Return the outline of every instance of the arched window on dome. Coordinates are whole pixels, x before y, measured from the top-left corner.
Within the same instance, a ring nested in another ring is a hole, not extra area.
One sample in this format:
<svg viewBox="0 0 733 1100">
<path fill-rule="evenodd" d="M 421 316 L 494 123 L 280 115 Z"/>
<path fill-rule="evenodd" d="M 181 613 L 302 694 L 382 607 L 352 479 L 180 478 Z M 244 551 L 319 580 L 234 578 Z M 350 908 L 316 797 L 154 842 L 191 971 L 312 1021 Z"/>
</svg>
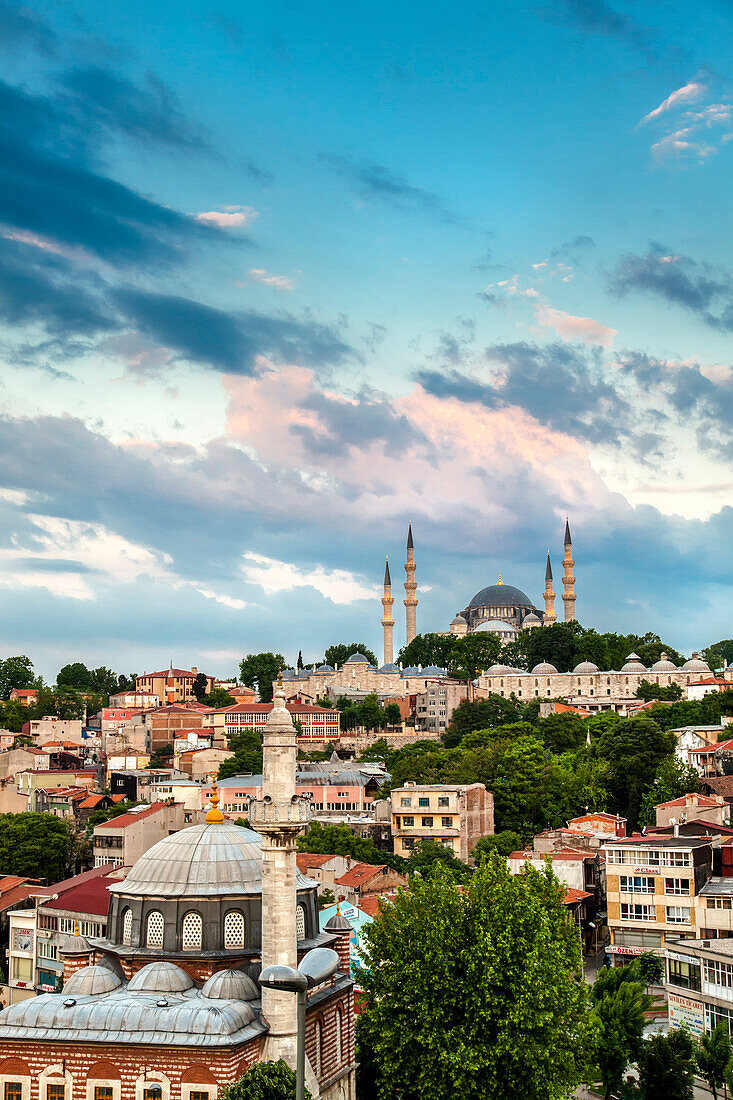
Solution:
<svg viewBox="0 0 733 1100">
<path fill-rule="evenodd" d="M 226 913 L 224 921 L 224 945 L 225 949 L 244 948 L 245 930 L 244 914 L 237 910 L 233 910 Z"/>
<path fill-rule="evenodd" d="M 122 929 L 122 941 L 123 945 L 130 946 L 132 943 L 132 917 L 133 919 L 132 909 L 128 907 L 125 910 L 123 914 Z"/>
<path fill-rule="evenodd" d="M 148 947 L 163 947 L 164 923 L 164 919 L 161 911 L 152 911 L 148 914 L 146 926 L 146 942 Z"/>
<path fill-rule="evenodd" d="M 184 950 L 200 950 L 202 946 L 203 920 L 200 914 L 192 911 L 185 914 L 182 922 L 181 931 L 181 948 Z"/>
<path fill-rule="evenodd" d="M 305 939 L 306 933 L 306 928 L 305 911 L 302 904 L 298 904 L 296 911 L 296 932 L 298 941 Z"/>
</svg>

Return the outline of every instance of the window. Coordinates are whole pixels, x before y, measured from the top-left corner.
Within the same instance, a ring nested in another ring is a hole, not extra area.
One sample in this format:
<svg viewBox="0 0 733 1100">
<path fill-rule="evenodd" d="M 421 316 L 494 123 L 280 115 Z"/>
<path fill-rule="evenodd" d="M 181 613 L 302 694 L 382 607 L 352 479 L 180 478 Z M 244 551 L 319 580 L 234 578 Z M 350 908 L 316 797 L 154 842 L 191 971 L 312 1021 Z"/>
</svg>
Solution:
<svg viewBox="0 0 733 1100">
<path fill-rule="evenodd" d="M 414 839 L 410 838 L 404 838 L 402 842 L 403 850 L 412 850 L 414 847 Z"/>
<path fill-rule="evenodd" d="M 700 965 L 689 963 L 676 959 L 669 959 L 669 983 L 679 987 L 701 992 L 701 984 Z"/>
<path fill-rule="evenodd" d="M 163 947 L 164 923 L 163 914 L 158 911 L 151 911 L 147 918 L 147 946 L 152 947 Z"/>
<path fill-rule="evenodd" d="M 407 807 L 411 806 L 411 798 L 409 797 L 402 797 L 401 800 L 401 806 L 406 806 Z"/>
<path fill-rule="evenodd" d="M 414 816 L 403 816 L 403 827 L 414 827 Z"/>
<path fill-rule="evenodd" d="M 189 912 L 184 917 L 182 922 L 181 937 L 181 946 L 183 950 L 200 950 L 202 946 L 202 941 L 203 923 L 201 915 L 196 912 Z"/>
<path fill-rule="evenodd" d="M 673 906 L 666 906 L 666 919 L 668 923 L 690 924 L 690 909 L 685 907 Z"/>
<path fill-rule="evenodd" d="M 731 898 L 712 898 L 708 897 L 706 900 L 706 909 L 720 909 L 731 910 Z"/>
<path fill-rule="evenodd" d="M 301 940 L 305 939 L 306 933 L 306 928 L 305 911 L 303 906 L 299 904 L 296 909 L 296 927 L 297 939 Z"/>
<path fill-rule="evenodd" d="M 656 921 L 656 910 L 654 905 L 621 903 L 621 920 Z"/>
<path fill-rule="evenodd" d="M 122 936 L 122 941 L 123 945 L 132 945 L 132 918 L 133 916 L 131 908 L 126 908 L 123 915 Z"/>
<path fill-rule="evenodd" d="M 733 967 L 729 964 L 703 959 L 703 976 L 705 982 L 722 988 L 729 989 L 733 989 Z"/>
<path fill-rule="evenodd" d="M 20 981 L 28 981 L 32 979 L 33 975 L 33 960 L 29 958 L 16 956 L 12 958 L 12 979 Z"/>
<path fill-rule="evenodd" d="M 5 1082 L 5 1100 L 21 1100 L 22 1096 L 22 1084 L 19 1082 Z"/>
<path fill-rule="evenodd" d="M 423 816 L 421 820 L 422 827 L 433 827 L 433 817 Z"/>
<path fill-rule="evenodd" d="M 336 1058 L 337 1064 L 341 1063 L 343 1059 L 343 1014 L 340 1008 L 336 1011 Z"/>
<path fill-rule="evenodd" d="M 225 915 L 224 924 L 224 947 L 229 949 L 234 948 L 240 948 L 244 946 L 245 930 L 245 926 L 243 914 L 238 911 L 230 911 Z"/>
<path fill-rule="evenodd" d="M 209 1093 L 204 1091 L 191 1091 L 189 1094 L 189 1100 L 209 1100 Z"/>
<path fill-rule="evenodd" d="M 621 875 L 619 878 L 619 886 L 620 892 L 625 893 L 631 892 L 653 894 L 655 891 L 655 880 L 653 877 L 639 876 L 631 876 Z"/>
<path fill-rule="evenodd" d="M 733 1033 L 733 1016 L 729 1010 L 713 1004 L 705 1004 L 706 1030 L 711 1033 L 719 1023 L 723 1023 L 727 1029 L 729 1033 Z"/>
<path fill-rule="evenodd" d="M 113 1088 L 108 1086 L 95 1086 L 94 1091 L 94 1100 L 113 1100 Z"/>
<path fill-rule="evenodd" d="M 65 1084 L 59 1083 L 55 1083 L 51 1084 L 48 1084 L 46 1088 L 46 1100 L 64 1100 L 65 1096 Z"/>
<path fill-rule="evenodd" d="M 420 797 L 418 800 L 419 807 L 429 807 L 430 803 L 429 797 Z"/>
<path fill-rule="evenodd" d="M 443 816 L 441 819 L 441 823 L 443 828 L 451 828 L 453 823 L 452 817 L 447 816 Z"/>
<path fill-rule="evenodd" d="M 668 867 L 690 867 L 690 853 L 678 851 L 664 851 L 662 854 L 662 865 Z"/>
<path fill-rule="evenodd" d="M 143 1091 L 143 1100 L 161 1100 L 162 1096 L 162 1087 L 158 1084 L 151 1084 L 153 1085 L 146 1086 Z"/>
<path fill-rule="evenodd" d="M 690 883 L 688 879 L 669 878 L 665 878 L 665 893 L 671 895 L 675 895 L 690 896 Z"/>
<path fill-rule="evenodd" d="M 315 1060 L 316 1064 L 315 1069 L 316 1076 L 320 1078 L 322 1074 L 322 1060 L 323 1038 L 323 1029 L 321 1019 L 316 1020 L 315 1037 Z"/>
<path fill-rule="evenodd" d="M 57 948 L 55 944 L 50 941 L 44 940 L 40 940 L 38 946 L 38 954 L 40 958 L 47 959 L 57 959 Z"/>
</svg>

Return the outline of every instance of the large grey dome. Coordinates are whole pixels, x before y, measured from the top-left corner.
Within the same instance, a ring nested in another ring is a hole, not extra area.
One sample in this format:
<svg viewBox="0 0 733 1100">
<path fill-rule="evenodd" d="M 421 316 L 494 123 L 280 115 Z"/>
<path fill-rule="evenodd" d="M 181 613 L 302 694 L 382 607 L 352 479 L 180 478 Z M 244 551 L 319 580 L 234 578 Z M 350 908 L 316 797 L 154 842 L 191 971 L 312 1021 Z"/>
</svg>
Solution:
<svg viewBox="0 0 733 1100">
<path fill-rule="evenodd" d="M 109 888 L 111 893 L 124 897 L 198 898 L 205 897 L 227 897 L 262 894 L 261 861 L 261 837 L 253 831 L 230 823 L 204 823 L 183 829 L 154 844 L 133 866 L 127 877 Z M 298 872 L 297 881 L 298 888 L 307 889 L 313 884 Z"/>
<path fill-rule="evenodd" d="M 706 673 L 710 674 L 711 670 L 707 662 L 699 658 L 699 656 L 695 653 L 692 657 L 682 665 L 682 671 L 693 672 Z"/>
<path fill-rule="evenodd" d="M 531 671 L 531 675 L 555 675 L 558 671 L 555 666 L 548 662 L 539 662 Z"/>
<path fill-rule="evenodd" d="M 127 987 L 129 991 L 144 992 L 180 993 L 192 988 L 194 983 L 189 974 L 180 967 L 169 961 L 158 961 L 143 966 L 131 979 Z"/>
<path fill-rule="evenodd" d="M 646 672 L 647 670 L 636 653 L 632 653 L 627 658 L 620 671 L 623 672 L 630 672 L 634 673 L 639 672 Z"/>
<path fill-rule="evenodd" d="M 122 985 L 122 979 L 113 971 L 107 967 L 98 964 L 81 968 L 70 976 L 64 984 L 64 995 L 70 994 L 85 995 L 96 995 L 110 992 Z"/>
<path fill-rule="evenodd" d="M 666 653 L 662 653 L 659 660 L 651 666 L 650 671 L 655 673 L 662 672 L 677 672 L 677 666 L 671 661 L 669 659 Z"/>
<path fill-rule="evenodd" d="M 525 593 L 512 585 L 494 584 L 483 589 L 476 594 L 470 602 L 469 607 L 524 607 L 532 609 L 533 605 Z"/>
<path fill-rule="evenodd" d="M 590 661 L 586 661 L 579 663 L 572 672 L 580 674 L 594 674 L 600 671 L 597 665 Z"/>
</svg>

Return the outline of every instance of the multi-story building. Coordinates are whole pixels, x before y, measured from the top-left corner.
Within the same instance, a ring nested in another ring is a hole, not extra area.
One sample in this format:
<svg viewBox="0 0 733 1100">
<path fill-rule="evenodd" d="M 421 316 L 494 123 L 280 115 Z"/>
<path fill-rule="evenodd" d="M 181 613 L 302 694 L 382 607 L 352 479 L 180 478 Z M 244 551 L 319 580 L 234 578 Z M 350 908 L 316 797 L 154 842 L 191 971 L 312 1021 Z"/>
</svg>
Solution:
<svg viewBox="0 0 733 1100">
<path fill-rule="evenodd" d="M 468 698 L 469 685 L 465 682 L 446 678 L 428 682 L 424 691 L 416 693 L 415 710 L 415 731 L 439 733 L 446 728 L 456 707 L 464 700 Z"/>
<path fill-rule="evenodd" d="M 190 776 L 171 767 L 169 768 L 125 768 L 108 771 L 108 785 L 113 796 L 123 795 L 126 801 L 155 801 L 150 796 L 150 785 L 161 782 L 172 782 L 178 780 L 188 780 Z"/>
<path fill-rule="evenodd" d="M 356 768 L 335 770 L 331 773 L 309 769 L 298 770 L 296 776 L 296 789 L 298 796 L 308 796 L 314 817 L 337 817 L 344 814 L 372 814 L 373 802 L 379 787 L 379 781 L 373 776 Z M 250 800 L 262 797 L 262 775 L 243 775 L 223 779 L 218 782 L 222 812 L 228 817 L 236 819 L 247 815 Z M 201 805 L 205 805 L 211 791 L 210 783 L 200 786 Z"/>
<path fill-rule="evenodd" d="M 218 774 L 220 765 L 224 760 L 232 758 L 234 754 L 231 750 L 220 748 L 202 748 L 198 749 L 186 749 L 173 759 L 180 771 L 186 773 L 190 778 L 199 783 L 206 782 L 214 774 Z"/>
<path fill-rule="evenodd" d="M 666 959 L 665 989 L 668 1001 L 669 1025 L 677 1027 L 684 1026 L 696 1037 L 706 1032 L 711 1033 L 720 1022 L 733 1035 L 733 939 L 709 938 L 697 938 L 669 947 L 665 953 Z"/>
<path fill-rule="evenodd" d="M 72 742 L 77 746 L 82 744 L 82 721 L 75 719 L 62 719 L 55 716 L 46 716 L 38 719 L 33 719 L 23 723 L 21 731 L 23 736 L 30 737 L 34 743 L 42 743 L 46 741 L 64 739 Z"/>
<path fill-rule="evenodd" d="M 92 836 L 95 867 L 110 865 L 114 867 L 130 866 L 158 841 L 163 838 L 199 822 L 203 817 L 202 812 L 186 810 L 182 804 L 170 802 L 159 802 L 151 805 L 133 807 L 129 812 L 95 827 Z"/>
<path fill-rule="evenodd" d="M 694 822 L 713 825 L 729 825 L 731 818 L 730 807 L 722 796 L 707 796 L 694 792 L 655 806 L 656 822 L 657 827 Z"/>
<path fill-rule="evenodd" d="M 395 853 L 407 858 L 421 840 L 431 839 L 450 848 L 459 859 L 469 863 L 472 851 L 479 839 L 494 832 L 494 795 L 481 783 L 454 785 L 423 785 L 408 783 L 394 790 L 390 794 L 392 831 Z"/>
<path fill-rule="evenodd" d="M 175 668 L 171 665 L 170 669 L 138 675 L 136 679 L 136 692 L 156 696 L 165 705 L 189 701 L 196 698 L 193 692 L 193 685 L 199 673 L 197 667 L 193 666 L 190 670 Z M 206 693 L 210 692 L 214 685 L 214 677 L 206 676 Z"/>
<path fill-rule="evenodd" d="M 161 699 L 155 692 L 143 691 L 136 688 L 132 690 L 119 692 L 109 696 L 109 707 L 115 707 L 141 709 L 145 709 L 158 707 L 161 703 Z"/>
<path fill-rule="evenodd" d="M 340 732 L 340 714 L 338 710 L 298 703 L 287 702 L 287 708 L 293 719 L 299 723 L 298 742 L 338 740 Z M 273 707 L 273 703 L 242 703 L 228 708 L 224 712 L 227 735 L 236 734 L 240 729 L 251 728 L 261 731 L 265 728 L 268 716 Z"/>
<path fill-rule="evenodd" d="M 54 787 L 86 787 L 91 791 L 97 787 L 98 779 L 98 773 L 96 768 L 66 770 L 54 769 L 30 771 L 26 770 L 18 773 L 15 778 L 18 792 L 27 799 L 26 810 L 35 811 L 36 807 L 36 792 L 41 789 L 47 791 Z"/>
<path fill-rule="evenodd" d="M 715 841 L 708 836 L 643 836 L 634 835 L 605 844 L 608 923 L 611 937 L 608 953 L 621 958 L 664 947 L 668 943 L 689 937 L 694 938 L 698 933 L 696 906 L 698 895 L 712 875 L 712 851 Z"/>
<path fill-rule="evenodd" d="M 36 923 L 37 917 L 35 905 L 27 908 L 13 910 L 9 915 L 8 978 L 10 1004 L 35 996 Z"/>
</svg>

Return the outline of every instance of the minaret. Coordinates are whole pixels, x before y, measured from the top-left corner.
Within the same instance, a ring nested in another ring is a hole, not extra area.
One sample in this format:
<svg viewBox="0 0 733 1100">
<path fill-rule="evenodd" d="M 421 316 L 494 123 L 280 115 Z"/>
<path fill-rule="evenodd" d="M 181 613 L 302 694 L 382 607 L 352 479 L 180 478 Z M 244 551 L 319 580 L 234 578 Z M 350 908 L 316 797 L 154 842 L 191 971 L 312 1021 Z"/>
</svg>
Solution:
<svg viewBox="0 0 733 1100">
<path fill-rule="evenodd" d="M 392 664 L 394 660 L 393 638 L 394 624 L 392 609 L 394 602 L 391 592 L 391 580 L 388 559 L 386 559 L 384 582 L 384 594 L 381 601 L 383 605 L 383 616 L 381 623 L 383 630 L 384 664 Z"/>
<path fill-rule="evenodd" d="M 251 802 L 249 810 L 250 827 L 262 835 L 262 967 L 278 964 L 297 968 L 297 937 L 296 914 L 297 893 L 296 838 L 306 828 L 310 813 L 308 800 L 296 797 L 296 733 L 290 714 L 286 708 L 280 673 L 263 736 L 263 769 L 262 798 Z M 264 1054 L 266 1060 L 284 1059 L 293 1069 L 296 1065 L 297 999 L 292 993 L 262 987 L 262 1012 L 269 1025 Z"/>
<path fill-rule="evenodd" d="M 564 538 L 563 579 L 563 589 L 564 617 L 566 622 L 575 620 L 575 602 L 576 598 L 574 590 L 575 580 L 573 573 L 574 562 L 572 556 L 572 544 L 568 518 L 566 516 L 566 525 Z"/>
<path fill-rule="evenodd" d="M 406 625 L 405 644 L 409 645 L 416 635 L 416 610 L 418 601 L 415 596 L 417 586 L 415 582 L 415 568 L 412 530 L 410 521 L 408 526 L 407 549 L 405 569 L 407 578 L 404 585 L 406 596 L 404 602 L 406 610 Z"/>
<path fill-rule="evenodd" d="M 551 625 L 556 622 L 557 617 L 555 610 L 555 593 L 553 589 L 553 577 L 550 558 L 550 553 L 548 548 L 545 578 L 544 599 L 545 605 L 544 624 Z"/>
</svg>

